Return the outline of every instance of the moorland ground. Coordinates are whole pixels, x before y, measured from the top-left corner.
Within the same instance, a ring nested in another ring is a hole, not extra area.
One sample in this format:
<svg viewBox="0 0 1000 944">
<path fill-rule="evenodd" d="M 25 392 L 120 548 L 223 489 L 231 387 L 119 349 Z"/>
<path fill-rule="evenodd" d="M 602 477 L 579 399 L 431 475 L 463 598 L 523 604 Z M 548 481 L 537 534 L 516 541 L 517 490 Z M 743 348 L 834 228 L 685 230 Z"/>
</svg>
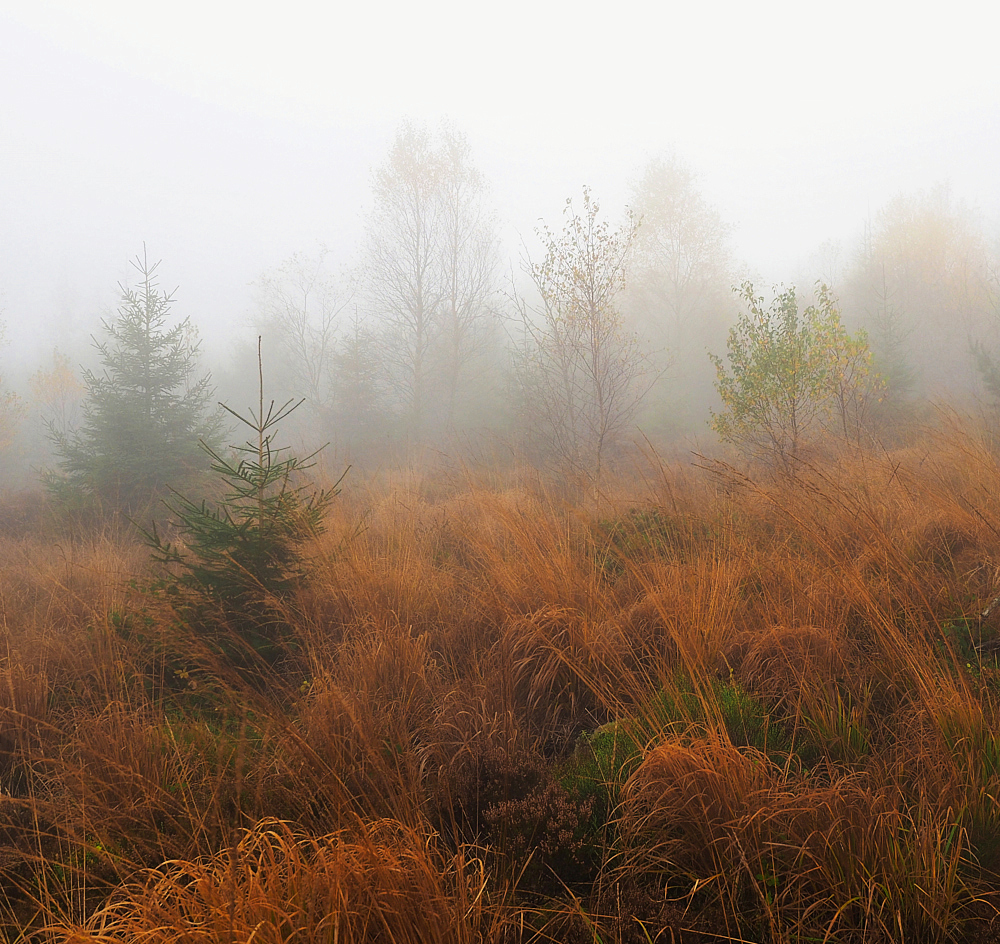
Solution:
<svg viewBox="0 0 1000 944">
<path fill-rule="evenodd" d="M 993 437 L 972 423 L 942 417 L 901 446 L 829 449 L 785 475 L 743 471 L 705 460 L 664 463 L 649 455 L 594 489 L 555 483 L 526 468 L 417 468 L 348 481 L 306 549 L 306 568 L 269 602 L 270 646 L 262 649 L 238 611 L 186 608 L 134 529 L 115 519 L 66 520 L 40 496 L 11 496 L 0 516 L 0 903 L 6 937 L 57 942 L 719 942 L 994 940 L 1000 887 L 1000 671 L 996 659 L 1000 609 L 981 615 L 1000 593 L 1000 452 Z"/>
</svg>

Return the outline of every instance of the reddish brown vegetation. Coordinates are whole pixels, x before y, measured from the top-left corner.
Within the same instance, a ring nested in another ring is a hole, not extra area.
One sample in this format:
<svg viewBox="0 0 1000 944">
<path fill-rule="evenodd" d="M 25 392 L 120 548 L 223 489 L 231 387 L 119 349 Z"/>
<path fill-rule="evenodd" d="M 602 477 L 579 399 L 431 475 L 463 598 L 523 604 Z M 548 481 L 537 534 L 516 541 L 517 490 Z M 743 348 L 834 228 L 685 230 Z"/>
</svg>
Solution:
<svg viewBox="0 0 1000 944">
<path fill-rule="evenodd" d="M 349 487 L 311 551 L 310 577 L 284 605 L 294 638 L 264 684 L 251 685 L 175 618 L 139 546 L 121 532 L 68 535 L 44 519 L 0 543 L 0 781 L 0 859 L 8 930 L 54 941 L 449 941 L 610 940 L 936 941 L 991 933 L 1000 869 L 1000 672 L 990 646 L 1000 627 L 976 617 L 1000 591 L 1000 462 L 984 436 L 963 428 L 929 432 L 902 451 L 845 454 L 784 479 L 749 478 L 727 467 L 658 469 L 596 496 L 557 497 L 529 474 L 468 473 L 450 480 L 415 472 Z"/>
</svg>

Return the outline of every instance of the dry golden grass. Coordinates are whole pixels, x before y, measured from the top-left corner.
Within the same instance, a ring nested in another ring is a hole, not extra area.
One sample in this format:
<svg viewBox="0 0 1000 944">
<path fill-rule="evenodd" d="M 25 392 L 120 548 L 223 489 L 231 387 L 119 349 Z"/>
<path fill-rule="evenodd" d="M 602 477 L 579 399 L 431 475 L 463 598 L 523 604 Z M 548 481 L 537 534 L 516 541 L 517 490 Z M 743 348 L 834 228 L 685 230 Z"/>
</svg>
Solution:
<svg viewBox="0 0 1000 944">
<path fill-rule="evenodd" d="M 282 822 L 265 820 L 239 838 L 235 845 L 204 859 L 171 861 L 123 887 L 81 927 L 53 926 L 42 931 L 48 941 L 83 942 L 182 942 L 259 941 L 263 944 L 383 942 L 394 944 L 431 941 L 454 944 L 480 940 L 484 922 L 482 900 L 484 876 L 479 863 L 438 855 L 428 844 L 428 838 L 391 823 L 373 823 L 358 837 L 337 834 L 315 837 L 300 834 Z"/>
<path fill-rule="evenodd" d="M 42 518 L 0 540 L 0 874 L 7 935 L 64 941 L 719 941 L 991 941 L 1000 872 L 1000 668 L 990 647 L 1000 624 L 977 616 L 1000 591 L 1000 462 L 987 437 L 947 416 L 938 425 L 899 450 L 842 451 L 782 479 L 702 461 L 695 467 L 652 462 L 599 493 L 547 485 L 529 470 L 411 470 L 351 484 L 310 549 L 310 578 L 282 605 L 292 633 L 285 658 L 248 680 L 177 620 L 164 594 L 153 592 L 146 550 L 123 530 L 65 533 Z"/>
</svg>

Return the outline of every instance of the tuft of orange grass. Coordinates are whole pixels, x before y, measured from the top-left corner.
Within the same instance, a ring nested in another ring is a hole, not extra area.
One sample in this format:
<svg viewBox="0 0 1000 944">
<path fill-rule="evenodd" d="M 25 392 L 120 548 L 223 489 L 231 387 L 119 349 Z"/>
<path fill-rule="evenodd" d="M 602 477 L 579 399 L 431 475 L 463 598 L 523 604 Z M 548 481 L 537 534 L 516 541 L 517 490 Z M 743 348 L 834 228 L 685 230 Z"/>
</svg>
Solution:
<svg viewBox="0 0 1000 944">
<path fill-rule="evenodd" d="M 171 861 L 120 888 L 108 903 L 81 925 L 55 924 L 44 929 L 44 938 L 52 942 L 136 944 L 169 944 L 230 941 L 259 942 L 263 944 L 322 944 L 434 942 L 461 944 L 479 940 L 486 920 L 482 900 L 485 878 L 480 862 L 460 854 L 450 856 L 435 851 L 427 836 L 392 821 L 373 822 L 360 832 L 309 837 L 283 822 L 268 819 L 247 830 L 229 847 L 207 858 Z"/>
<path fill-rule="evenodd" d="M 623 825 L 636 838 L 631 868 L 657 866 L 695 878 L 695 884 L 714 889 L 738 928 L 740 915 L 755 910 L 767 923 L 775 941 L 820 935 L 861 934 L 864 941 L 951 941 L 973 897 L 965 872 L 968 852 L 966 834 L 952 810 L 941 811 L 922 801 L 909 807 L 898 788 L 847 775 L 827 783 L 782 772 L 756 752 L 738 749 L 712 738 L 684 743 L 669 740 L 652 749 L 625 788 Z"/>
<path fill-rule="evenodd" d="M 738 680 L 750 691 L 765 699 L 775 713 L 795 714 L 800 708 L 803 699 L 809 700 L 817 690 L 834 690 L 837 683 L 847 675 L 850 658 L 845 644 L 835 633 L 820 627 L 805 626 L 795 627 L 776 626 L 754 635 L 745 645 L 748 650 L 737 659 L 731 652 L 727 661 L 738 668 Z"/>
</svg>

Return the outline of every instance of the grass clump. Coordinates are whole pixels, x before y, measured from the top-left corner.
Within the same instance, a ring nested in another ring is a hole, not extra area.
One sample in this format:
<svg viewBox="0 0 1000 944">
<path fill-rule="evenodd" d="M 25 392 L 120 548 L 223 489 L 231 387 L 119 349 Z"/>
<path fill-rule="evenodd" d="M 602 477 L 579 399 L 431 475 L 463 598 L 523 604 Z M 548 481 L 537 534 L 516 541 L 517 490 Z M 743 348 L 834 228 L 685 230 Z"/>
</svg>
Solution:
<svg viewBox="0 0 1000 944">
<path fill-rule="evenodd" d="M 441 855 L 427 845 L 427 838 L 390 824 L 375 824 L 356 835 L 344 834 L 310 837 L 282 822 L 266 820 L 239 835 L 233 845 L 209 857 L 169 862 L 121 888 L 109 902 L 81 926 L 58 922 L 46 929 L 47 940 L 68 942 L 137 941 L 259 941 L 272 944 L 391 941 L 400 943 L 429 941 L 457 944 L 478 940 L 484 912 L 478 899 L 484 877 L 477 863 Z"/>
</svg>

